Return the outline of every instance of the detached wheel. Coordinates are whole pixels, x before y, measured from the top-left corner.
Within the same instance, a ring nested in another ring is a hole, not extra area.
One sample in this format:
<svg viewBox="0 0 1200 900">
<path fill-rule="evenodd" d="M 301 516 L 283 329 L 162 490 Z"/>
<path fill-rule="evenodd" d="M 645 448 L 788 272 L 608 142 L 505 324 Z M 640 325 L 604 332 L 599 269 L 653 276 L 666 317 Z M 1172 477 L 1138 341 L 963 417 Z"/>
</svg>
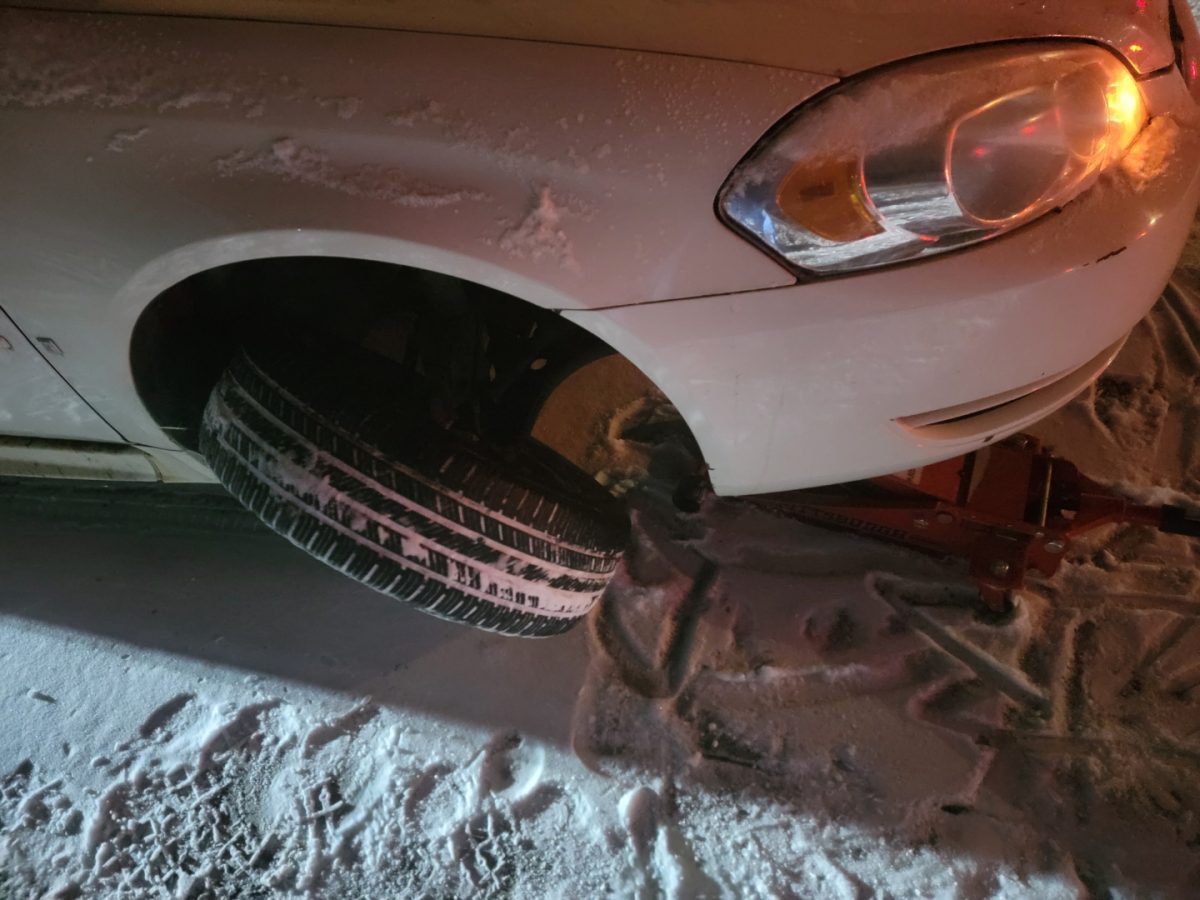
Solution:
<svg viewBox="0 0 1200 900">
<path fill-rule="evenodd" d="M 373 360 L 350 359 L 329 368 L 267 352 L 240 355 L 220 379 L 206 407 L 200 438 L 201 452 L 224 485 L 271 528 L 328 565 L 369 586 L 443 618 L 511 635 L 544 636 L 563 633 L 588 613 L 606 587 L 621 555 L 628 527 L 624 509 L 592 479 L 532 439 L 502 450 L 433 424 L 416 403 L 395 399 L 405 391 L 394 370 Z"/>
</svg>

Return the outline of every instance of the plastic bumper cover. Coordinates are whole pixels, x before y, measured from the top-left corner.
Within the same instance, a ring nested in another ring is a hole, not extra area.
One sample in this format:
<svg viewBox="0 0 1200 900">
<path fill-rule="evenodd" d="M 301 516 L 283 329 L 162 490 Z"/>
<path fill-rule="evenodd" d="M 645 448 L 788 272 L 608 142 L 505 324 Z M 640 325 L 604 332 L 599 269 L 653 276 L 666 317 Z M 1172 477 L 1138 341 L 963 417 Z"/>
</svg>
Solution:
<svg viewBox="0 0 1200 900">
<path fill-rule="evenodd" d="M 709 463 L 715 489 L 724 495 L 770 492 L 870 477 L 946 459 L 1018 430 L 1066 403 L 1104 369 L 1127 335 L 1157 299 L 1178 258 L 1200 196 L 1200 149 L 1190 100 L 1177 73 L 1157 88 L 1160 108 L 1173 104 L 1172 127 L 1156 129 L 1165 146 L 1139 148 L 1135 169 L 1115 171 L 1063 210 L 1000 240 L 927 262 L 777 289 L 566 314 L 619 349 L 661 388 L 686 417 Z"/>
</svg>

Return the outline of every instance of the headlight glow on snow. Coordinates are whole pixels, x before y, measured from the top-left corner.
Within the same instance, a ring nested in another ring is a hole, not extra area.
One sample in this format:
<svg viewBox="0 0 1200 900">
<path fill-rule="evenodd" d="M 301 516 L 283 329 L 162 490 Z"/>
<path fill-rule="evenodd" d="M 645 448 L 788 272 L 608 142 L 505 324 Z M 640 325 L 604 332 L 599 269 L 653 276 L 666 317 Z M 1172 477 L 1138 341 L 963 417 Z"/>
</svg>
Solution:
<svg viewBox="0 0 1200 900">
<path fill-rule="evenodd" d="M 845 272 L 923 257 L 991 238 L 1027 223 L 1076 197 L 1127 150 L 1147 120 L 1141 94 L 1130 72 L 1115 55 L 1097 46 L 1056 42 L 958 51 L 898 66 L 839 88 L 801 109 L 759 145 L 735 170 L 721 190 L 718 203 L 724 216 L 796 267 L 817 274 Z"/>
</svg>

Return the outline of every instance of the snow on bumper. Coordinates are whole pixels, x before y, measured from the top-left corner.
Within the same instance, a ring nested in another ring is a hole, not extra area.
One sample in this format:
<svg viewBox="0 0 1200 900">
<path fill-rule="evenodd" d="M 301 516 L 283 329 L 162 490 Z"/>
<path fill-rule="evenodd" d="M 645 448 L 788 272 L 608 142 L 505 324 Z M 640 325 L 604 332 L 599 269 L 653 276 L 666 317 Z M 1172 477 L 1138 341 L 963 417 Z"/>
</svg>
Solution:
<svg viewBox="0 0 1200 900">
<path fill-rule="evenodd" d="M 1103 370 L 1130 331 L 1154 303 L 1176 263 L 1200 196 L 1200 146 L 1194 125 L 1172 130 L 1169 146 L 1144 148 L 1134 170 L 1114 172 L 1061 212 L 978 248 L 917 264 L 783 288 L 566 314 L 608 341 L 645 371 L 684 414 L 704 451 L 716 490 L 723 495 L 768 492 L 869 477 L 952 457 L 1022 428 L 1067 402 Z"/>
</svg>

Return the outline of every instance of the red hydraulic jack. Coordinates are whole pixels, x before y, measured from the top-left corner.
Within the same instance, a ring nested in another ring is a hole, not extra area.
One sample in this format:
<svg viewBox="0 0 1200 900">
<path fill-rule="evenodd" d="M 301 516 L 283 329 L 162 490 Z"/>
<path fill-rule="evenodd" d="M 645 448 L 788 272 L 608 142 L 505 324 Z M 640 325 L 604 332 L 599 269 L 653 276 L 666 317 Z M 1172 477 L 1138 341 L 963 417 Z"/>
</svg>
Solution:
<svg viewBox="0 0 1200 900">
<path fill-rule="evenodd" d="M 986 608 L 999 614 L 1008 611 L 1027 574 L 1050 576 L 1057 571 L 1074 537 L 1110 523 L 1137 523 L 1171 533 L 1200 537 L 1200 516 L 1179 506 L 1140 506 L 1081 474 L 1074 464 L 1052 455 L 1035 437 L 1021 434 L 971 454 L 904 473 L 832 487 L 758 496 L 755 501 L 786 515 L 817 525 L 837 528 L 904 545 L 935 555 L 964 558 Z"/>
</svg>

